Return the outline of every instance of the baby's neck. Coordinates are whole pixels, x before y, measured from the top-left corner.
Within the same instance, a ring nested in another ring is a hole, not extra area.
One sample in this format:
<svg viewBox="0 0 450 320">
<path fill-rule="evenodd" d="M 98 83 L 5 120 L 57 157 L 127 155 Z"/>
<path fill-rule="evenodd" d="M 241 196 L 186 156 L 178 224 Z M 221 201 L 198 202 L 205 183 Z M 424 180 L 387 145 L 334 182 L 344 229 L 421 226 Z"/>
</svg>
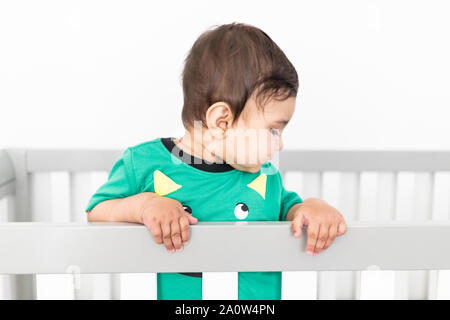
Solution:
<svg viewBox="0 0 450 320">
<path fill-rule="evenodd" d="M 195 135 L 188 132 L 186 132 L 184 136 L 183 136 L 178 139 L 174 139 L 173 142 L 182 150 L 187 153 L 191 155 L 209 162 L 216 162 L 223 163 L 223 160 L 217 156 L 213 154 L 204 147 L 202 139 L 200 133 Z"/>
</svg>

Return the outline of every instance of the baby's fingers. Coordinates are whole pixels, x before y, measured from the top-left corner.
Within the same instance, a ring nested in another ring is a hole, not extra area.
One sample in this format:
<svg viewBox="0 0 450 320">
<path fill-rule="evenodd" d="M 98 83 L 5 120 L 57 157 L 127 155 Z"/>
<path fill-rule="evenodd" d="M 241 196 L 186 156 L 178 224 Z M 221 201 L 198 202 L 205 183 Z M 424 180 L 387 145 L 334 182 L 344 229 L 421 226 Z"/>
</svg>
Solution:
<svg viewBox="0 0 450 320">
<path fill-rule="evenodd" d="M 171 230 L 171 226 L 169 222 L 164 222 L 166 223 L 161 224 L 161 226 L 163 234 L 163 241 L 166 248 L 169 252 L 174 252 L 174 246 L 172 242 Z"/>
<path fill-rule="evenodd" d="M 296 238 L 301 237 L 302 233 L 302 228 L 304 223 L 303 216 L 300 214 L 298 214 L 294 219 L 292 222 L 292 231 L 294 234 L 294 235 Z"/>
<path fill-rule="evenodd" d="M 328 239 L 329 230 L 330 226 L 325 224 L 321 224 L 319 228 L 319 234 L 315 249 L 315 254 L 318 254 L 324 247 Z"/>
<path fill-rule="evenodd" d="M 198 221 L 199 220 L 195 217 L 191 215 L 193 214 L 187 214 L 187 217 L 189 224 L 196 224 Z"/>
<path fill-rule="evenodd" d="M 329 232 L 328 239 L 324 247 L 323 246 L 323 250 L 327 249 L 333 242 L 335 239 L 337 235 L 337 228 L 334 226 L 330 226 Z"/>
<path fill-rule="evenodd" d="M 343 221 L 339 224 L 338 229 L 338 235 L 340 236 L 346 233 L 347 229 L 347 226 L 345 222 Z"/>
<path fill-rule="evenodd" d="M 181 238 L 183 243 L 184 244 L 188 242 L 190 237 L 190 224 L 188 220 L 188 216 L 186 215 L 182 215 L 184 216 L 180 217 L 179 222 L 181 234 Z"/>
<path fill-rule="evenodd" d="M 182 249 L 182 241 L 179 223 L 179 220 L 172 220 L 171 225 L 171 230 L 172 242 L 174 246 L 177 251 L 181 251 Z"/>
<path fill-rule="evenodd" d="M 319 232 L 319 223 L 310 221 L 308 225 L 307 232 L 308 237 L 307 238 L 307 246 L 306 250 L 308 255 L 313 255 L 315 246 L 318 238 Z"/>
<path fill-rule="evenodd" d="M 154 223 L 150 223 L 150 224 L 148 227 L 150 230 L 156 243 L 158 244 L 162 244 L 163 242 L 163 236 L 161 226 L 159 222 L 152 222 Z"/>
</svg>

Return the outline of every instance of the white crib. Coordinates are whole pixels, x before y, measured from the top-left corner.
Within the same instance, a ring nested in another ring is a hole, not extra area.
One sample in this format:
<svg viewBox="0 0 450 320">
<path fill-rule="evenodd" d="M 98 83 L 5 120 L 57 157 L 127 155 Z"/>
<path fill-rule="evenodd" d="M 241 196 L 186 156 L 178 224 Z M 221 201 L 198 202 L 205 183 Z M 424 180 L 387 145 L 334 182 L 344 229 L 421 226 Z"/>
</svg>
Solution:
<svg viewBox="0 0 450 320">
<path fill-rule="evenodd" d="M 290 222 L 204 222 L 192 226 L 191 240 L 182 253 L 168 254 L 164 247 L 156 244 L 148 231 L 141 225 L 121 223 L 87 223 L 84 210 L 91 195 L 107 178 L 109 171 L 122 152 L 118 150 L 63 150 L 7 149 L 0 152 L 0 299 L 122 299 L 135 298 L 136 288 L 145 288 L 145 294 L 137 298 L 156 299 L 156 272 L 203 272 L 203 299 L 237 299 L 237 271 L 282 271 L 282 299 L 450 299 L 450 184 L 450 152 L 376 151 L 285 151 L 280 154 L 279 164 L 286 189 L 297 191 L 302 198 L 320 197 L 339 209 L 347 220 L 348 230 L 344 236 L 338 237 L 330 248 L 316 256 L 309 256 L 305 254 L 306 234 L 296 240 L 290 232 Z"/>
</svg>

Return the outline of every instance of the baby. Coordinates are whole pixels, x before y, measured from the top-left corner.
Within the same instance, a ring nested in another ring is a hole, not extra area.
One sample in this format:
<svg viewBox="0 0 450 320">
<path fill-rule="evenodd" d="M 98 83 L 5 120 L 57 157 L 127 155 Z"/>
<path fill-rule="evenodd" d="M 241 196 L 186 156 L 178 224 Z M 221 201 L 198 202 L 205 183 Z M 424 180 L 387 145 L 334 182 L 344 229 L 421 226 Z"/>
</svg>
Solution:
<svg viewBox="0 0 450 320">
<path fill-rule="evenodd" d="M 307 225 L 307 254 L 315 255 L 328 248 L 337 236 L 346 233 L 346 224 L 340 212 L 318 198 L 301 199 L 297 194 L 284 188 L 280 172 L 270 160 L 283 148 L 282 139 L 283 131 L 294 112 L 298 87 L 298 76 L 296 70 L 278 46 L 261 30 L 248 24 L 230 23 L 204 32 L 195 42 L 186 58 L 182 76 L 184 100 L 182 119 L 186 134 L 179 138 L 169 137 L 159 138 L 127 148 L 111 170 L 107 182 L 101 186 L 91 198 L 86 209 L 89 221 L 118 221 L 142 223 L 149 229 L 156 243 L 164 245 L 170 253 L 182 250 L 190 236 L 190 225 L 202 221 L 292 221 L 292 231 L 297 238 L 301 236 L 303 225 Z M 238 272 L 238 299 L 281 299 L 281 272 Z M 157 273 L 158 299 L 202 299 L 202 272 L 196 273 Z"/>
</svg>

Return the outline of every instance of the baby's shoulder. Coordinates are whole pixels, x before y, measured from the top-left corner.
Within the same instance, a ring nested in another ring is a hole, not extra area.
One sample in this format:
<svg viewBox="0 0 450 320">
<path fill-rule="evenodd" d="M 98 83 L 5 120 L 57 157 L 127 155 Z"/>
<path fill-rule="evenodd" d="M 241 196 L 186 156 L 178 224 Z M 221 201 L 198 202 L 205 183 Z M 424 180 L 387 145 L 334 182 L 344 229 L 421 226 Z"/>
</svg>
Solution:
<svg viewBox="0 0 450 320">
<path fill-rule="evenodd" d="M 155 138 L 155 139 L 147 141 L 142 142 L 129 147 L 129 149 L 133 150 L 134 151 L 147 151 L 150 149 L 156 147 L 159 143 L 160 145 L 161 138 Z"/>
<path fill-rule="evenodd" d="M 165 159 L 168 157 L 168 152 L 166 148 L 162 145 L 161 138 L 157 138 L 155 139 L 139 143 L 129 147 L 128 150 L 130 151 L 133 162 L 135 166 L 147 166 L 154 162 L 158 163 L 158 160 Z"/>
</svg>

